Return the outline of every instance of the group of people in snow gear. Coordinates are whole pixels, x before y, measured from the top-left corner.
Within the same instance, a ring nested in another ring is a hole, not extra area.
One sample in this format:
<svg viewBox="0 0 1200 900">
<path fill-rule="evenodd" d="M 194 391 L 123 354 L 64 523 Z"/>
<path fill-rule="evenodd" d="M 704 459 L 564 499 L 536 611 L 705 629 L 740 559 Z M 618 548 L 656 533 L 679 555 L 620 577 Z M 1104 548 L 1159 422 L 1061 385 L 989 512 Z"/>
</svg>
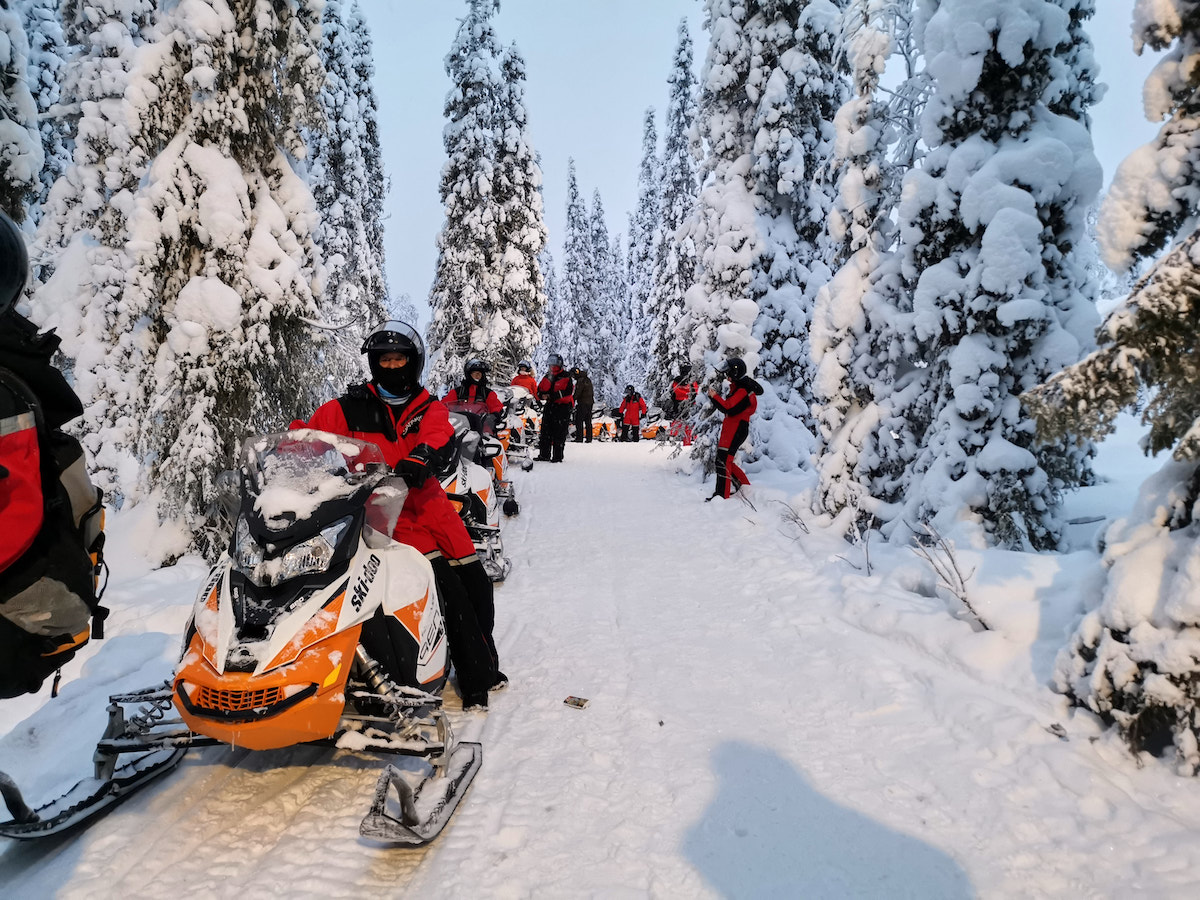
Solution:
<svg viewBox="0 0 1200 900">
<path fill-rule="evenodd" d="M 539 454 L 536 460 L 554 463 L 562 463 L 573 411 L 575 386 L 569 372 L 564 369 L 562 357 L 555 353 L 548 357 L 549 370 L 538 385 L 537 397 L 544 405 L 542 423 L 539 438 Z"/>
<path fill-rule="evenodd" d="M 435 475 L 453 446 L 454 432 L 446 405 L 432 396 L 419 382 L 426 357 L 422 339 L 411 325 L 391 320 L 369 335 L 363 345 L 372 377 L 370 382 L 351 386 L 344 395 L 319 407 L 308 421 L 293 421 L 292 428 L 309 427 L 377 444 L 389 464 L 408 486 L 409 494 L 392 534 L 395 539 L 413 546 L 430 560 L 444 607 L 447 637 L 464 709 L 487 708 L 489 692 L 507 685 L 507 677 L 500 671 L 494 636 L 494 600 L 492 583 L 461 520 Z M 403 627 L 391 617 L 380 616 L 374 628 L 364 628 L 362 640 L 367 652 L 386 666 L 394 656 L 389 630 Z M 468 366 L 463 392 L 484 393 L 484 405 L 489 392 Z"/>
<path fill-rule="evenodd" d="M 593 432 L 594 386 L 586 371 L 577 365 L 571 369 L 570 373 L 575 383 L 574 399 L 575 405 L 574 421 L 575 429 L 574 442 L 581 442 L 590 443 L 593 438 Z"/>
<path fill-rule="evenodd" d="M 718 442 L 716 458 L 716 486 L 713 494 L 707 500 L 719 497 L 726 499 L 730 497 L 731 493 L 750 483 L 745 473 L 734 461 L 734 455 L 747 438 L 750 418 L 757 409 L 757 397 L 764 391 L 759 383 L 748 375 L 745 361 L 737 356 L 724 360 L 716 370 L 724 376 L 728 383 L 727 393 L 722 396 L 713 391 L 708 394 L 714 407 L 724 415 Z"/>
<path fill-rule="evenodd" d="M 618 415 L 621 425 L 620 441 L 639 441 L 641 433 L 641 417 L 647 413 L 648 408 L 646 402 L 636 390 L 633 385 L 629 384 L 625 388 L 624 396 L 618 409 Z"/>
<path fill-rule="evenodd" d="M 35 692 L 92 637 L 102 637 L 105 610 L 96 591 L 103 563 L 103 509 L 101 493 L 88 478 L 82 444 L 61 429 L 84 412 L 82 403 L 51 360 L 61 341 L 53 332 L 42 333 L 14 309 L 28 278 L 28 257 L 22 235 L 13 221 L 0 211 L 0 521 L 0 698 Z"/>
</svg>

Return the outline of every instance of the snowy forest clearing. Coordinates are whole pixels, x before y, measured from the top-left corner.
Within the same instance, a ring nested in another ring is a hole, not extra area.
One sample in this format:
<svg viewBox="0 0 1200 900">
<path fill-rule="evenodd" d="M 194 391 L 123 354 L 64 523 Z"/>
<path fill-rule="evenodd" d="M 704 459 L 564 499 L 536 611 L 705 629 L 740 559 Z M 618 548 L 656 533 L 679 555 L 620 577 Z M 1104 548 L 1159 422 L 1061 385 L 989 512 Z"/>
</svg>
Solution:
<svg viewBox="0 0 1200 900">
<path fill-rule="evenodd" d="M 815 530 L 807 535 L 788 523 L 781 505 L 801 485 L 776 474 L 755 485 L 755 509 L 736 501 L 702 503 L 706 491 L 661 446 L 643 445 L 569 445 L 566 464 L 516 474 L 523 514 L 505 525 L 514 574 L 497 593 L 497 638 L 511 687 L 493 697 L 490 714 L 462 717 L 452 690 L 446 694 L 462 738 L 484 743 L 484 767 L 445 834 L 425 850 L 385 850 L 356 836 L 381 761 L 309 748 L 267 753 L 217 748 L 191 753 L 180 769 L 75 835 L 0 848 L 0 879 L 10 896 L 276 896 L 284 889 L 309 895 L 547 896 L 1118 896 L 1191 897 L 1200 886 L 1200 786 L 1153 760 L 1140 768 L 1119 740 L 1046 687 L 1055 654 L 1101 574 L 1094 552 L 1048 555 L 959 551 L 975 608 L 994 630 L 975 631 L 934 594 L 929 568 L 902 546 L 871 546 L 874 575 L 862 572 L 862 549 Z M 109 692 L 155 683 L 172 667 L 192 595 L 205 570 L 196 560 L 148 573 L 128 551 L 145 534 L 112 522 L 115 565 L 110 632 L 66 677 L 60 698 L 38 697 L 0 707 L 0 764 L 41 800 L 87 774 Z M 562 705 L 567 694 L 590 699 L 584 711 Z"/>
</svg>

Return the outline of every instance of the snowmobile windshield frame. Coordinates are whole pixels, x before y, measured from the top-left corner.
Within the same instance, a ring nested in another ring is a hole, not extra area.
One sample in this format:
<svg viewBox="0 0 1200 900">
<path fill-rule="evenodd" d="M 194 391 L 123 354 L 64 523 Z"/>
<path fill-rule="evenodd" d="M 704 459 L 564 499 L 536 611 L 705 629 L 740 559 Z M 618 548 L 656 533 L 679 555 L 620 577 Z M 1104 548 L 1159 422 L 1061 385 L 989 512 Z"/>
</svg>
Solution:
<svg viewBox="0 0 1200 900">
<path fill-rule="evenodd" d="M 270 544 L 286 543 L 310 536 L 362 507 L 375 486 L 391 473 L 380 449 L 372 443 L 311 429 L 255 436 L 245 440 L 241 453 L 242 511 L 252 534 Z"/>
</svg>

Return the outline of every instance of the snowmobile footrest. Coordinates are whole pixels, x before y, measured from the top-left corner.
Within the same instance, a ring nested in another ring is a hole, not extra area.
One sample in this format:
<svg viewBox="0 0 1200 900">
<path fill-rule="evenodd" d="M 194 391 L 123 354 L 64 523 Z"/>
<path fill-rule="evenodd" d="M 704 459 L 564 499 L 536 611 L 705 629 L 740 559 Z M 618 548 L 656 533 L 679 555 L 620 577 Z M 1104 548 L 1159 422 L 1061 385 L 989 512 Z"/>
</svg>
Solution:
<svg viewBox="0 0 1200 900">
<path fill-rule="evenodd" d="M 483 748 L 480 743 L 462 742 L 455 747 L 443 771 L 422 780 L 414 789 L 405 778 L 405 774 L 395 766 L 388 765 L 378 780 L 371 808 L 360 824 L 359 833 L 363 837 L 389 844 L 418 845 L 428 843 L 439 835 L 451 817 L 481 765 Z M 394 786 L 397 798 L 389 812 L 389 797 Z"/>
</svg>

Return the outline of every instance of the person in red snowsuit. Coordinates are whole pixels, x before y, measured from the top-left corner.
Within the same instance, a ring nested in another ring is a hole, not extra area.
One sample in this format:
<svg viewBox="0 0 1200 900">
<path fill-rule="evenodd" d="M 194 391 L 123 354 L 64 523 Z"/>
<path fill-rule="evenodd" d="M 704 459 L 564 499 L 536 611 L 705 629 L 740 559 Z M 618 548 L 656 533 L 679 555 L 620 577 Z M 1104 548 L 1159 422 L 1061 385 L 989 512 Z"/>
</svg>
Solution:
<svg viewBox="0 0 1200 900">
<path fill-rule="evenodd" d="M 684 366 L 678 374 L 674 377 L 670 386 L 672 407 L 670 414 L 670 419 L 678 419 L 685 403 L 693 397 L 698 395 L 699 385 L 695 382 L 686 380 L 690 372 L 690 366 Z"/>
<path fill-rule="evenodd" d="M 487 375 L 490 369 L 487 363 L 477 358 L 468 361 L 464 367 L 464 378 L 459 386 L 450 390 L 442 400 L 452 411 L 468 413 L 479 417 L 479 429 L 486 434 L 495 435 L 496 423 L 505 409 L 497 394 L 487 385 Z"/>
<path fill-rule="evenodd" d="M 549 372 L 538 385 L 538 397 L 545 405 L 539 443 L 538 461 L 562 462 L 572 413 L 574 388 L 571 378 L 564 370 L 561 355 L 551 354 L 548 359 Z"/>
<path fill-rule="evenodd" d="M 726 499 L 736 490 L 750 483 L 745 473 L 734 461 L 733 456 L 748 437 L 749 420 L 757 408 L 757 395 L 762 394 L 762 387 L 753 379 L 748 376 L 745 362 L 741 358 L 733 357 L 723 361 L 716 371 L 725 375 L 729 384 L 728 393 L 723 397 L 711 391 L 709 395 L 711 403 L 725 415 L 719 437 L 716 461 L 717 482 L 714 492 L 707 500 L 719 497 Z"/>
<path fill-rule="evenodd" d="M 641 395 L 635 391 L 633 385 L 626 385 L 624 396 L 618 410 L 621 421 L 621 441 L 640 441 L 640 419 L 647 411 L 647 405 Z"/>
<path fill-rule="evenodd" d="M 368 358 L 373 380 L 352 387 L 342 396 L 320 406 L 308 421 L 293 420 L 291 428 L 309 427 L 377 444 L 391 468 L 404 479 L 410 490 L 392 535 L 396 540 L 413 546 L 430 560 L 444 604 L 448 642 L 464 708 L 486 708 L 488 691 L 504 686 L 508 679 L 500 672 L 493 635 L 494 602 L 492 585 L 461 519 L 435 476 L 452 447 L 454 432 L 446 407 L 418 383 L 425 358 L 424 342 L 410 325 L 392 320 L 371 334 L 361 348 Z M 364 627 L 363 642 L 368 652 L 386 666 L 391 652 L 386 633 Z"/>
<path fill-rule="evenodd" d="M 512 379 L 510 383 L 513 386 L 519 386 L 527 390 L 536 401 L 538 390 L 538 383 L 536 377 L 533 372 L 531 363 L 527 360 L 520 360 L 517 365 L 517 373 Z"/>
</svg>

